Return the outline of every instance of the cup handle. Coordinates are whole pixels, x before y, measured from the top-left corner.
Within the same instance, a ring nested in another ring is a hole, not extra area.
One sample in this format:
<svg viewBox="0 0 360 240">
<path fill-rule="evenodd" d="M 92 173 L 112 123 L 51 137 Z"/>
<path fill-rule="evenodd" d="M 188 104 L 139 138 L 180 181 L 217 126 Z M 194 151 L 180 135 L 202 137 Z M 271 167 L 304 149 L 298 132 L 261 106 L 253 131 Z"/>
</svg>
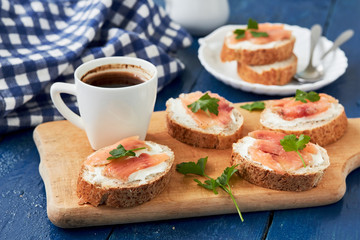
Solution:
<svg viewBox="0 0 360 240">
<path fill-rule="evenodd" d="M 51 98 L 54 104 L 57 109 L 63 116 L 65 118 L 73 124 L 81 129 L 84 129 L 84 125 L 82 120 L 81 117 L 68 108 L 61 97 L 61 93 L 71 94 L 76 96 L 76 92 L 75 85 L 73 84 L 65 83 L 61 83 L 57 82 L 59 83 L 55 83 L 51 86 L 50 91 Z"/>
</svg>

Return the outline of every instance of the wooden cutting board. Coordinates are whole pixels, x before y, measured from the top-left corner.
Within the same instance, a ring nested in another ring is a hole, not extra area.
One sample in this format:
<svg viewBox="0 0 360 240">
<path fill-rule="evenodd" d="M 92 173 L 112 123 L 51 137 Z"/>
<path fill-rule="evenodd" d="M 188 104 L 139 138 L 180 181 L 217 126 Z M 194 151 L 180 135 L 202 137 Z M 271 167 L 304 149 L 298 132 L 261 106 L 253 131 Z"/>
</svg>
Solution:
<svg viewBox="0 0 360 240">
<path fill-rule="evenodd" d="M 218 195 L 214 195 L 213 192 L 199 187 L 193 180 L 196 176 L 185 176 L 176 172 L 172 176 L 171 180 L 165 191 L 149 202 L 142 205 L 130 208 L 118 209 L 103 206 L 95 207 L 88 205 L 78 205 L 76 190 L 77 179 L 82 161 L 93 152 L 87 140 L 85 133 L 67 121 L 57 121 L 40 124 L 34 131 L 34 139 L 41 158 L 39 170 L 45 184 L 47 203 L 47 211 L 49 219 L 58 227 L 66 228 L 127 223 L 180 218 L 231 213 L 235 214 L 236 210 L 229 196 L 224 192 L 220 190 Z M 337 142 L 326 147 L 332 163 L 317 187 L 305 192 L 290 192 L 272 190 L 252 185 L 235 174 L 231 180 L 232 190 L 242 212 L 297 208 L 316 206 L 334 203 L 342 198 L 346 190 L 345 178 L 349 173 L 360 165 L 360 119 L 349 119 L 349 125 L 345 135 Z M 214 178 L 218 177 L 229 164 L 231 149 L 219 150 L 195 148 L 182 143 L 174 139 L 167 134 L 165 119 L 165 112 L 154 112 L 146 139 L 169 146 L 175 153 L 175 163 L 195 161 L 202 157 L 208 156 L 206 173 Z M 241 109 L 243 115 L 245 119 L 243 132 L 243 136 L 259 127 L 259 112 L 251 112 Z"/>
</svg>

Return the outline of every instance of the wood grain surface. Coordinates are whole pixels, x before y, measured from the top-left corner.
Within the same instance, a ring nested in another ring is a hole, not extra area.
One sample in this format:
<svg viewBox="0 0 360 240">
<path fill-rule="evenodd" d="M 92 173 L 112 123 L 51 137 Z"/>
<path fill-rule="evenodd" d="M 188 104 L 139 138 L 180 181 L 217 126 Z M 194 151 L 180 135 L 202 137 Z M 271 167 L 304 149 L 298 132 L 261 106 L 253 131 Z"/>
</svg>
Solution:
<svg viewBox="0 0 360 240">
<path fill-rule="evenodd" d="M 34 139 L 41 158 L 39 170 L 45 185 L 47 201 L 47 211 L 49 219 L 58 227 L 69 228 L 139 222 L 231 213 L 235 214 L 236 210 L 229 196 L 221 190 L 217 196 L 211 191 L 199 187 L 193 180 L 196 176 L 186 176 L 175 172 L 167 188 L 158 196 L 149 202 L 133 208 L 116 209 L 103 206 L 95 207 L 88 205 L 78 205 L 78 199 L 76 195 L 76 183 L 82 161 L 93 152 L 83 131 L 77 128 L 67 121 L 58 121 L 41 124 L 34 131 Z M 360 166 L 360 119 L 349 119 L 349 125 L 345 135 L 337 142 L 326 147 L 332 163 L 317 187 L 305 192 L 290 192 L 271 190 L 253 185 L 235 175 L 231 181 L 232 190 L 242 212 L 298 208 L 324 205 L 336 202 L 341 199 L 346 190 L 345 177 L 354 169 Z M 170 137 L 167 133 L 164 112 L 154 112 L 146 139 L 169 146 L 175 153 L 175 163 L 187 161 L 196 161 L 202 157 L 208 156 L 206 173 L 214 178 L 218 177 L 229 164 L 231 149 L 219 150 L 195 148 L 182 143 Z M 259 112 L 251 112 L 241 109 L 245 119 L 244 123 L 243 136 L 259 127 Z"/>
</svg>

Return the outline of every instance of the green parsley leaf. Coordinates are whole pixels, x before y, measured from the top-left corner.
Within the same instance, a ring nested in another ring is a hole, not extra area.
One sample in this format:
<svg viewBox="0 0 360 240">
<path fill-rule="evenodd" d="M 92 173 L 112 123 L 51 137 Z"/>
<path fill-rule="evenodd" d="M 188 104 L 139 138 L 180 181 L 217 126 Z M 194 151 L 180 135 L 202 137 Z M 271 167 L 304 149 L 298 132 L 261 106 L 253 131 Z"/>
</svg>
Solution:
<svg viewBox="0 0 360 240">
<path fill-rule="evenodd" d="M 310 137 L 306 135 L 303 134 L 302 133 L 298 139 L 294 134 L 290 134 L 292 135 L 288 135 L 284 136 L 284 138 L 280 140 L 280 144 L 282 145 L 284 150 L 287 152 L 294 151 L 298 154 L 301 159 L 303 163 L 304 167 L 306 167 L 304 160 L 299 151 L 305 148 L 307 143 L 309 143 L 310 139 Z"/>
<path fill-rule="evenodd" d="M 224 171 L 221 176 L 216 179 L 215 181 L 223 190 L 229 194 L 236 208 L 242 222 L 244 221 L 244 220 L 241 213 L 237 203 L 232 193 L 231 188 L 229 184 L 229 181 L 233 174 L 239 170 L 235 169 L 238 165 L 234 165 L 231 167 L 227 167 Z"/>
<path fill-rule="evenodd" d="M 313 91 L 309 92 L 307 95 L 307 99 L 311 102 L 315 102 L 320 100 L 320 98 L 319 94 Z"/>
<path fill-rule="evenodd" d="M 257 21 L 253 20 L 254 19 L 249 18 L 247 26 L 247 29 L 236 29 L 233 33 L 237 36 L 234 38 L 239 39 L 244 38 L 246 30 L 253 29 L 257 30 L 258 29 L 258 25 Z M 256 38 L 259 37 L 268 37 L 269 35 L 265 32 L 250 31 L 251 35 Z"/>
<path fill-rule="evenodd" d="M 136 155 L 134 151 L 141 150 L 141 149 L 145 149 L 145 147 L 139 148 L 128 150 L 127 150 L 122 146 L 124 145 L 119 144 L 116 149 L 113 149 L 113 150 L 109 152 L 112 156 L 107 158 L 107 160 L 111 160 L 116 159 L 121 157 L 130 156 L 134 156 Z"/>
<path fill-rule="evenodd" d="M 192 162 L 184 162 L 176 165 L 176 170 L 181 173 L 185 175 L 188 174 L 194 174 L 204 176 L 205 174 L 205 168 L 207 161 L 208 157 L 204 157 L 206 158 L 201 158 L 196 162 L 198 163 Z"/>
<path fill-rule="evenodd" d="M 261 110 L 265 109 L 265 103 L 260 101 L 256 102 L 251 103 L 253 104 L 246 104 L 239 107 L 247 110 L 251 112 L 251 111 L 256 110 Z"/>
<path fill-rule="evenodd" d="M 292 151 L 296 151 L 297 149 L 297 144 L 296 146 L 297 139 L 296 135 L 292 134 L 290 135 L 288 135 L 284 136 L 284 138 L 280 140 L 280 144 L 282 145 L 284 150 L 287 152 Z"/>
<path fill-rule="evenodd" d="M 304 103 L 307 103 L 306 99 L 310 101 L 311 102 L 315 102 L 320 100 L 320 98 L 319 94 L 313 91 L 307 93 L 298 89 L 296 90 L 295 101 L 300 101 Z"/>
<path fill-rule="evenodd" d="M 256 38 L 261 37 L 268 37 L 269 36 L 266 32 L 262 32 L 250 31 L 251 35 Z"/>
<path fill-rule="evenodd" d="M 253 20 L 254 19 L 249 18 L 247 26 L 247 29 L 258 29 L 258 25 L 257 21 Z"/>
<path fill-rule="evenodd" d="M 298 138 L 296 145 L 298 149 L 299 150 L 303 150 L 310 141 L 311 137 L 310 139 L 310 136 L 309 136 L 302 134 L 299 136 L 299 140 Z"/>
<path fill-rule="evenodd" d="M 216 179 L 216 182 L 221 186 L 226 186 L 229 182 L 230 179 L 234 173 L 238 171 L 238 170 L 234 168 L 238 165 L 235 165 L 231 167 L 227 167 L 224 171 L 221 176 Z"/>
<path fill-rule="evenodd" d="M 239 39 L 246 37 L 245 36 L 245 30 L 243 29 L 236 29 L 233 33 L 237 36 L 234 38 Z"/>
<path fill-rule="evenodd" d="M 197 179 L 194 179 L 194 181 L 198 183 L 198 185 L 203 187 L 209 190 L 211 190 L 217 195 L 218 193 L 216 189 L 216 188 L 220 186 L 219 185 L 216 180 L 215 180 L 211 178 L 212 179 L 205 180 L 205 182 L 203 183 Z"/>
<path fill-rule="evenodd" d="M 191 104 L 187 105 L 188 108 L 191 108 L 191 111 L 195 113 L 199 111 L 200 109 L 208 113 L 208 112 L 218 115 L 218 107 L 219 107 L 218 103 L 220 100 L 216 98 L 213 98 L 208 95 L 208 93 L 206 93 L 196 101 Z"/>
<path fill-rule="evenodd" d="M 214 179 L 205 174 L 205 167 L 208 157 L 200 158 L 196 164 L 193 162 L 184 162 L 176 165 L 176 170 L 185 175 L 189 173 L 198 175 L 206 177 L 208 179 L 203 182 L 197 179 L 193 179 L 198 185 L 206 189 L 211 190 L 216 194 L 218 194 L 217 188 L 219 187 L 225 191 L 231 198 L 236 208 L 242 222 L 245 221 L 244 220 L 238 206 L 237 202 L 232 193 L 230 188 L 229 181 L 233 174 L 239 170 L 235 169 L 238 165 L 235 165 L 231 167 L 227 167 L 224 171 L 221 176 L 216 179 Z"/>
</svg>

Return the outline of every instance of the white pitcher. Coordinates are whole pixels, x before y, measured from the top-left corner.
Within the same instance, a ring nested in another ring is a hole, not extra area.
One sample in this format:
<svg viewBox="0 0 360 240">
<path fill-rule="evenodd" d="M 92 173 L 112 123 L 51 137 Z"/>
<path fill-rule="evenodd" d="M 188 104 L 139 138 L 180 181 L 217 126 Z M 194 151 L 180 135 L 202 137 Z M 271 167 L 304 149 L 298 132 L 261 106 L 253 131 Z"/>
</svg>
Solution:
<svg viewBox="0 0 360 240">
<path fill-rule="evenodd" d="M 173 20 L 178 23 L 182 26 L 192 34 L 196 36 L 202 36 L 207 34 L 226 23 L 229 17 L 229 7 L 228 0 L 165 0 L 166 4 L 166 11 Z"/>
</svg>

